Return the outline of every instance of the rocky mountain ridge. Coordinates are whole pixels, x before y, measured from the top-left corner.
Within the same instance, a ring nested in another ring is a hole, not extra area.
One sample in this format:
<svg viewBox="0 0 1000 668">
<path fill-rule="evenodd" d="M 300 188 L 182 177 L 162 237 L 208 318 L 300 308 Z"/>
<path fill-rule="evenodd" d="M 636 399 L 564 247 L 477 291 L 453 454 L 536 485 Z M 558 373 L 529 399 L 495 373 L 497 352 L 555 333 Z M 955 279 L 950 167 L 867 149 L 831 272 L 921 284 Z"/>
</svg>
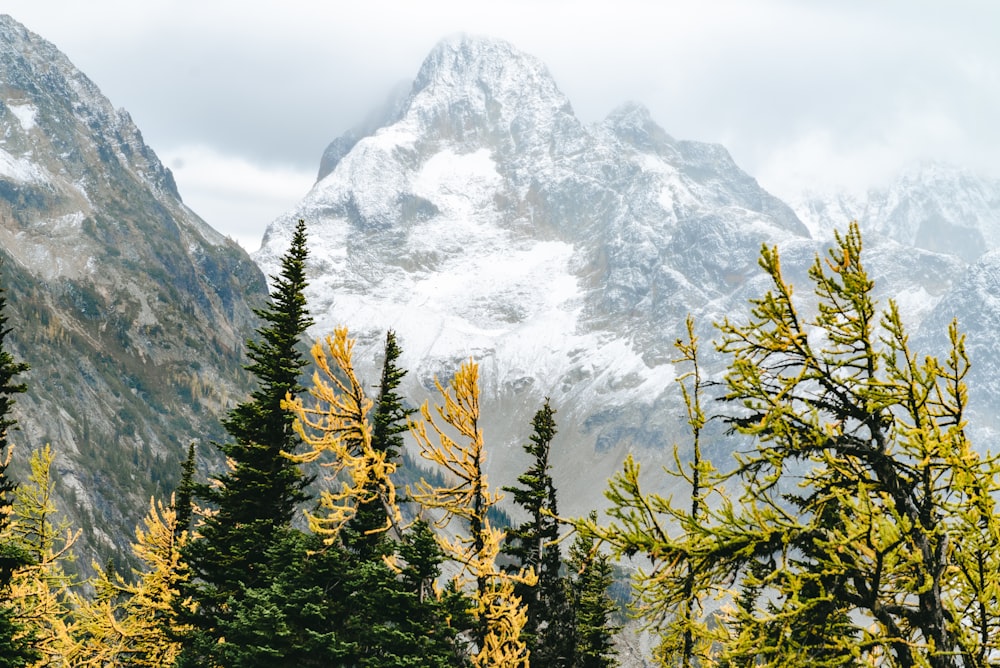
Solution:
<svg viewBox="0 0 1000 668">
<path fill-rule="evenodd" d="M 241 368 L 243 342 L 256 323 L 250 307 L 266 298 L 263 275 L 236 243 L 221 236 L 182 203 L 170 172 L 150 149 L 127 113 L 114 108 L 97 87 L 52 45 L 3 14 L 0 23 L 0 251 L 15 355 L 32 365 L 24 379 L 30 391 L 16 402 L 16 416 L 23 430 L 14 440 L 32 450 L 50 441 L 56 453 L 58 503 L 73 524 L 86 530 L 79 552 L 83 569 L 92 558 L 121 553 L 152 494 L 166 498 L 179 476 L 179 462 L 189 441 L 220 437 L 219 412 L 246 391 L 248 381 Z M 26 452 L 15 460 L 23 475 Z"/>
</svg>

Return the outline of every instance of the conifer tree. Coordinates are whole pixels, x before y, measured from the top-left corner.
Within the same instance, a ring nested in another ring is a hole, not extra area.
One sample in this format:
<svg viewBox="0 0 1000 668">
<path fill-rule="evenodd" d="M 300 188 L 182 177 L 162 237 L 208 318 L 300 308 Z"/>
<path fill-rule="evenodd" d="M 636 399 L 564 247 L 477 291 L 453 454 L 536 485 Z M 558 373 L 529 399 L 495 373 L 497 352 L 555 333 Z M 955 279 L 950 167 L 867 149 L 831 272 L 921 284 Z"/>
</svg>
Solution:
<svg viewBox="0 0 1000 668">
<path fill-rule="evenodd" d="M 403 434 L 408 431 L 408 419 L 416 409 L 407 409 L 397 390 L 407 371 L 398 366 L 397 361 L 402 352 L 394 333 L 391 329 L 386 335 L 381 380 L 372 418 L 371 446 L 374 451 L 384 453 L 385 460 L 398 466 L 403 447 Z M 385 535 L 384 528 L 389 520 L 383 501 L 372 493 L 371 500 L 359 502 L 354 516 L 343 530 L 345 544 L 363 560 L 377 558 L 386 550 L 378 546 Z M 377 489 L 379 482 L 373 474 L 369 482 L 372 489 Z"/>
<path fill-rule="evenodd" d="M 550 472 L 549 456 L 552 440 L 556 433 L 555 413 L 547 398 L 532 420 L 533 432 L 524 450 L 532 459 L 528 470 L 518 477 L 519 486 L 502 488 L 512 494 L 514 502 L 528 513 L 527 521 L 507 531 L 502 552 L 512 558 L 516 568 L 532 568 L 539 579 L 534 587 L 515 582 L 515 592 L 526 606 L 527 620 L 523 636 L 531 651 L 532 660 L 535 664 L 555 667 L 572 665 L 572 607 L 567 604 L 565 583 L 561 574 L 562 559 L 558 544 L 557 495 Z"/>
<path fill-rule="evenodd" d="M 382 442 L 377 444 L 368 417 L 372 407 L 352 366 L 354 342 L 342 327 L 312 349 L 316 370 L 308 393 L 312 400 L 308 407 L 302 398 L 289 398 L 287 405 L 296 417 L 295 427 L 311 450 L 295 458 L 300 461 L 318 462 L 331 472 L 327 478 L 334 486 L 320 490 L 319 512 L 306 513 L 312 529 L 325 540 L 329 553 L 340 555 L 338 585 L 340 610 L 332 627 L 343 650 L 338 662 L 347 665 L 379 667 L 413 665 L 446 667 L 456 664 L 458 630 L 450 622 L 461 618 L 462 597 L 437 590 L 433 584 L 444 556 L 421 522 L 405 532 L 391 475 L 394 471 L 400 446 L 392 420 L 383 421 Z M 381 415 L 405 415 L 398 398 L 385 399 L 394 389 L 402 373 L 383 374 Z M 399 354 L 389 346 L 388 367 Z M 390 530 L 399 543 L 384 538 Z M 371 513 L 358 517 L 365 508 Z"/>
<path fill-rule="evenodd" d="M 292 457 L 297 462 L 318 462 L 329 471 L 328 479 L 334 484 L 320 491 L 319 512 L 307 512 L 310 528 L 330 542 L 341 542 L 341 532 L 357 515 L 359 508 L 377 504 L 382 510 L 379 525 L 373 525 L 370 530 L 374 534 L 394 529 L 400 534 L 402 517 L 397 503 L 395 486 L 390 476 L 398 465 L 388 459 L 388 451 L 376 449 L 373 442 L 373 430 L 368 415 L 374 403 L 366 395 L 353 367 L 353 349 L 355 342 L 349 336 L 346 328 L 340 327 L 322 343 L 318 342 L 311 348 L 316 369 L 308 393 L 313 402 L 307 407 L 301 398 L 289 396 L 284 404 L 294 417 L 294 428 L 309 449 L 303 453 Z"/>
<path fill-rule="evenodd" d="M 520 635 L 527 621 L 526 609 L 514 591 L 515 582 L 533 585 L 538 579 L 530 568 L 515 574 L 503 572 L 496 563 L 505 532 L 492 527 L 486 512 L 502 497 L 490 490 L 483 467 L 485 457 L 484 438 L 479 425 L 478 366 L 471 361 L 461 365 L 446 388 L 435 381 L 445 405 L 436 407 L 437 419 L 426 402 L 421 409 L 422 420 L 411 423 L 411 431 L 421 450 L 421 456 L 440 467 L 450 480 L 439 487 L 421 479 L 411 497 L 426 508 L 441 512 L 438 528 L 443 528 L 456 519 L 467 524 L 468 534 L 456 529 L 454 540 L 438 535 L 439 542 L 446 555 L 463 568 L 456 582 L 473 581 L 476 622 L 473 634 L 477 647 L 472 659 L 474 666 L 527 666 L 529 651 Z M 428 434 L 428 424 L 436 436 L 433 441 Z M 450 433 L 454 433 L 465 442 L 455 441 Z"/>
<path fill-rule="evenodd" d="M 616 653 L 612 640 L 619 629 L 611 620 L 617 606 L 607 593 L 613 581 L 613 572 L 608 555 L 599 552 L 594 535 L 579 533 L 570 549 L 568 564 L 570 573 L 569 584 L 569 600 L 574 613 L 574 628 L 570 666 L 577 668 L 609 668 L 617 665 Z M 591 521 L 596 521 L 596 512 L 589 517 Z"/>
<path fill-rule="evenodd" d="M 195 456 L 195 442 L 190 442 L 187 456 L 181 467 L 181 479 L 176 490 L 173 510 L 176 516 L 175 529 L 178 534 L 190 530 L 194 499 L 196 487 L 194 479 L 196 465 Z"/>
<path fill-rule="evenodd" d="M 197 529 L 197 536 L 189 542 L 184 555 L 193 576 L 185 591 L 197 604 L 191 608 L 177 611 L 203 636 L 201 646 L 212 647 L 231 597 L 239 598 L 245 590 L 267 582 L 269 576 L 262 555 L 274 537 L 290 523 L 297 505 L 306 498 L 304 489 L 308 483 L 295 463 L 283 454 L 296 452 L 301 442 L 292 426 L 293 418 L 282 405 L 288 395 L 295 396 L 302 390 L 298 379 L 307 362 L 298 346 L 311 322 L 305 303 L 307 245 L 305 223 L 299 220 L 286 253 L 281 259 L 281 272 L 272 278 L 271 304 L 254 312 L 265 322 L 257 331 L 259 339 L 248 341 L 249 370 L 259 381 L 249 400 L 232 409 L 223 423 L 232 440 L 218 446 L 226 457 L 227 471 L 214 477 L 214 484 L 199 486 L 199 496 L 210 505 Z M 206 659 L 198 656 L 185 656 L 195 664 Z"/>
<path fill-rule="evenodd" d="M 92 601 L 77 595 L 74 615 L 76 622 L 74 630 L 76 641 L 68 658 L 69 665 L 102 667 L 109 665 L 123 665 L 154 668 L 173 665 L 180 652 L 180 644 L 177 639 L 180 629 L 173 628 L 174 599 L 179 595 L 179 586 L 189 575 L 180 553 L 189 533 L 177 530 L 177 515 L 172 505 L 166 506 L 151 499 L 149 511 L 136 533 L 133 551 L 143 565 L 143 569 L 136 572 L 134 583 L 95 565 L 97 573 L 94 585 L 97 596 Z"/>
<path fill-rule="evenodd" d="M 26 391 L 26 385 L 15 381 L 16 376 L 28 370 L 27 363 L 16 361 L 10 350 L 8 336 L 13 330 L 7 326 L 5 290 L 0 285 L 0 668 L 26 666 L 41 656 L 32 646 L 33 639 L 29 631 L 17 620 L 15 608 L 11 606 L 9 588 L 14 571 L 25 566 L 30 562 L 26 552 L 11 534 L 11 516 L 16 485 L 6 472 L 14 452 L 9 439 L 10 431 L 16 429 L 16 421 L 12 414 L 15 395 Z"/>
<path fill-rule="evenodd" d="M 623 472 L 610 481 L 611 524 L 577 523 L 620 554 L 641 553 L 651 560 L 659 588 L 647 597 L 641 613 L 654 623 L 692 595 L 729 594 L 739 604 L 716 618 L 718 658 L 726 665 L 885 665 L 947 668 L 987 666 L 997 652 L 998 590 L 1000 579 L 1000 520 L 994 510 L 1000 467 L 995 457 L 977 455 L 965 435 L 965 376 L 970 366 L 955 323 L 949 329 L 950 349 L 944 361 L 913 352 L 894 301 L 880 315 L 861 258 L 862 244 L 856 222 L 823 259 L 818 257 L 809 272 L 819 302 L 815 317 L 802 317 L 783 276 L 777 249 L 764 246 L 759 263 L 771 281 L 771 291 L 753 301 L 747 323 L 722 322 L 720 350 L 731 356 L 723 400 L 734 406 L 725 418 L 735 432 L 750 437 L 753 446 L 739 453 L 728 483 L 743 485 L 734 496 L 706 506 L 697 522 L 665 500 L 641 492 L 637 464 L 629 458 Z"/>
<path fill-rule="evenodd" d="M 29 555 L 30 562 L 14 572 L 9 590 L 17 621 L 25 626 L 31 635 L 33 647 L 41 653 L 41 661 L 31 665 L 41 666 L 56 666 L 64 664 L 66 655 L 72 650 L 70 589 L 76 583 L 66 570 L 66 565 L 74 559 L 72 548 L 81 533 L 70 529 L 67 522 L 57 520 L 54 495 L 55 481 L 51 471 L 54 457 L 51 447 L 47 445 L 31 454 L 28 484 L 19 485 L 15 491 L 12 527 L 14 539 Z"/>
<path fill-rule="evenodd" d="M 8 523 L 13 502 L 13 493 L 16 486 L 6 473 L 12 457 L 12 447 L 9 440 L 10 432 L 18 427 L 12 413 L 16 395 L 26 391 L 26 384 L 15 381 L 15 377 L 29 370 L 28 364 L 16 361 L 9 349 L 10 345 L 8 338 L 13 329 L 7 326 L 6 301 L 5 290 L 0 286 L 0 533 Z M 7 564 L 0 563 L 0 586 L 5 585 L 4 574 L 9 575 L 10 569 Z"/>
<path fill-rule="evenodd" d="M 220 447 L 234 465 L 233 470 L 219 477 L 219 491 L 208 498 L 218 505 L 218 522 L 241 524 L 264 521 L 274 526 L 283 526 L 290 521 L 298 504 L 307 497 L 303 491 L 307 483 L 298 468 L 282 454 L 297 452 L 299 440 L 292 426 L 293 418 L 281 405 L 288 395 L 296 396 L 304 389 L 299 381 L 307 360 L 300 347 L 307 328 L 313 324 L 305 302 L 307 248 L 305 222 L 300 220 L 291 239 L 291 245 L 281 260 L 281 272 L 272 278 L 271 304 L 254 312 L 266 323 L 257 330 L 258 339 L 247 341 L 250 363 L 246 368 L 257 378 L 259 386 L 247 401 L 233 408 L 222 424 L 233 440 Z"/>
</svg>

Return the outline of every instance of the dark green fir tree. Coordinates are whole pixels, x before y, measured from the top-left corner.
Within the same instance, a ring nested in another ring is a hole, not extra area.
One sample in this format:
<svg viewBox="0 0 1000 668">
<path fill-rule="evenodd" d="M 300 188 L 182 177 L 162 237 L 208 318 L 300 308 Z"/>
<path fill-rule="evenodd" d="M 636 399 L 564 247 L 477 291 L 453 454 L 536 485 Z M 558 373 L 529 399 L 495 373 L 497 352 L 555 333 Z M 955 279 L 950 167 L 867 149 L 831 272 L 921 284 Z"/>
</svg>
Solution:
<svg viewBox="0 0 1000 668">
<path fill-rule="evenodd" d="M 181 467 L 181 479 L 175 492 L 174 503 L 174 508 L 176 515 L 176 522 L 175 531 L 178 535 L 183 532 L 190 529 L 193 505 L 193 497 L 196 489 L 194 478 L 196 466 L 195 457 L 195 442 L 190 442 L 187 456 Z"/>
<path fill-rule="evenodd" d="M 33 646 L 31 637 L 16 618 L 14 609 L 8 603 L 8 589 L 14 571 L 30 561 L 28 553 L 13 539 L 8 531 L 16 485 L 6 472 L 12 455 L 9 433 L 18 427 L 12 413 L 16 395 L 26 391 L 26 384 L 15 381 L 15 377 L 29 369 L 27 364 L 16 360 L 10 351 L 9 335 L 12 329 L 7 326 L 6 303 L 5 291 L 0 286 L 0 668 L 10 668 L 31 665 L 42 656 Z"/>
<path fill-rule="evenodd" d="M 549 456 L 552 440 L 556 433 L 555 413 L 547 398 L 533 418 L 533 432 L 524 450 L 532 459 L 528 470 L 518 477 L 518 485 L 502 488 L 512 494 L 514 502 L 528 514 L 528 520 L 508 531 L 502 551 L 512 559 L 514 571 L 530 566 L 539 578 L 536 585 L 515 584 L 515 591 L 527 608 L 527 622 L 521 633 L 531 652 L 532 662 L 538 665 L 558 667 L 572 665 L 573 610 L 566 602 L 566 587 L 560 572 L 562 561 L 559 549 L 555 542 L 558 538 L 557 495 L 550 472 Z"/>
<path fill-rule="evenodd" d="M 613 570 L 608 556 L 597 551 L 594 537 L 579 534 L 570 549 L 568 564 L 570 572 L 569 595 L 575 618 L 575 628 L 572 666 L 576 668 L 609 668 L 617 665 L 616 653 L 612 640 L 619 629 L 613 622 L 616 605 L 607 592 L 613 581 Z M 596 513 L 592 513 L 591 520 L 596 520 Z"/>
<path fill-rule="evenodd" d="M 212 510 L 198 528 L 199 537 L 189 542 L 184 554 L 194 577 L 183 593 L 197 603 L 193 614 L 188 607 L 178 611 L 181 621 L 194 627 L 193 635 L 201 638 L 187 646 L 215 647 L 228 616 L 246 591 L 267 585 L 272 580 L 265 554 L 277 535 L 288 527 L 298 504 L 307 498 L 304 489 L 308 482 L 297 466 L 282 453 L 294 453 L 300 445 L 291 414 L 282 407 L 282 400 L 303 390 L 299 379 L 307 362 L 300 343 L 311 322 L 305 301 L 307 249 L 305 223 L 299 220 L 286 255 L 282 256 L 280 273 L 272 278 L 271 304 L 255 311 L 264 323 L 257 331 L 258 339 L 248 341 L 249 371 L 257 378 L 258 386 L 249 399 L 233 408 L 222 423 L 231 439 L 219 446 L 228 463 L 228 470 L 214 477 L 214 484 L 197 486 L 198 495 Z M 182 658 L 183 665 L 209 665 L 218 659 L 187 651 Z"/>
</svg>

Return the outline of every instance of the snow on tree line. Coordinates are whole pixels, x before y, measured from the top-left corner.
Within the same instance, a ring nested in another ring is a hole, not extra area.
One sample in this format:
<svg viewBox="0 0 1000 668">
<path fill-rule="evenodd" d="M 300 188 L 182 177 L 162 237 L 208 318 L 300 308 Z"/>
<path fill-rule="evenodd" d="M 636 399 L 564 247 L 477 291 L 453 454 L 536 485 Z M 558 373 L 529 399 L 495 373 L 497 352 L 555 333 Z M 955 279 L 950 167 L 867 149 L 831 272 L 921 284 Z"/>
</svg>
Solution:
<svg viewBox="0 0 1000 668">
<path fill-rule="evenodd" d="M 369 398 L 353 368 L 353 341 L 342 327 L 311 348 L 315 370 L 309 388 L 299 384 L 307 359 L 296 346 L 311 323 L 305 299 L 306 226 L 300 220 L 247 354 L 259 388 L 226 415 L 225 468 L 205 482 L 195 481 L 193 444 L 171 501 L 153 499 L 133 546 L 143 569 L 124 575 L 96 565 L 88 596 L 65 568 L 78 532 L 57 523 L 52 503 L 52 453 L 48 445 L 32 455 L 30 479 L 18 485 L 7 476 L 13 397 L 26 389 L 14 379 L 27 368 L 6 351 L 5 301 L 0 302 L 0 666 L 615 666 L 615 605 L 608 596 L 613 561 L 641 556 L 644 566 L 633 573 L 631 611 L 658 640 L 652 659 L 660 666 L 868 666 L 987 667 L 1000 660 L 1000 525 L 995 510 L 1000 465 L 994 455 L 977 453 L 965 435 L 966 377 L 969 367 L 962 336 L 952 323 L 947 358 L 922 357 L 912 350 L 895 304 L 879 309 L 863 265 L 861 236 L 855 222 L 808 271 L 819 304 L 814 313 L 800 313 L 782 272 L 777 248 L 763 246 L 759 262 L 772 287 L 751 303 L 747 320 L 718 322 L 717 350 L 728 357 L 727 371 L 719 383 L 704 381 L 693 322 L 677 343 L 680 387 L 690 427 L 690 457 L 677 446 L 666 474 L 683 480 L 691 494 L 669 499 L 642 490 L 639 465 L 630 455 L 605 492 L 610 504 L 603 517 L 561 518 L 548 460 L 557 422 L 547 400 L 532 420 L 528 468 L 507 491 L 529 519 L 513 528 L 494 526 L 489 512 L 503 496 L 482 474 L 487 442 L 480 428 L 478 366 L 469 360 L 446 383 L 436 382 L 440 401 L 414 412 L 396 392 L 406 370 L 398 368 L 399 344 L 388 331 L 378 396 Z M 741 444 L 728 470 L 718 470 L 702 452 L 703 430 L 710 420 L 721 421 Z M 396 485 L 407 431 L 432 471 L 414 485 Z M 307 462 L 325 472 L 318 499 L 308 498 Z M 714 393 L 720 410 L 709 416 L 705 398 Z M 299 512 L 305 512 L 308 528 L 292 526 Z M 565 560 L 559 542 L 574 537 Z"/>
</svg>

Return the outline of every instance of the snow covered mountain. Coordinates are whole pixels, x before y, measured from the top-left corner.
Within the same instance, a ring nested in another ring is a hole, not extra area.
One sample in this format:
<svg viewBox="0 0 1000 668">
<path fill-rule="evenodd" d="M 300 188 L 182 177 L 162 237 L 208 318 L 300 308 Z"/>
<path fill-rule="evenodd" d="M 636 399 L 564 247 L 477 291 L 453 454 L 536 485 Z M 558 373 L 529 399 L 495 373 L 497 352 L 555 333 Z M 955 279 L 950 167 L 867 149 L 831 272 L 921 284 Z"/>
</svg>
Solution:
<svg viewBox="0 0 1000 668">
<path fill-rule="evenodd" d="M 318 336 L 343 323 L 360 339 L 361 359 L 375 359 L 383 331 L 392 327 L 400 337 L 416 392 L 472 356 L 485 375 L 483 411 L 493 449 L 492 471 L 507 483 L 523 466 L 517 445 L 526 439 L 529 419 L 544 397 L 550 396 L 564 430 L 556 458 L 556 480 L 571 512 L 602 503 L 598 494 L 627 451 L 641 449 L 643 461 L 664 460 L 672 442 L 685 437 L 674 382 L 673 347 L 688 312 L 696 316 L 701 333 L 711 335 L 711 323 L 726 314 L 745 312 L 746 298 L 761 293 L 758 253 L 762 243 L 781 245 L 790 259 L 784 263 L 804 283 L 805 270 L 820 247 L 794 212 L 738 167 L 723 146 L 672 139 L 639 104 L 625 104 L 596 126 L 582 125 L 542 63 L 499 40 L 456 36 L 439 44 L 426 59 L 407 94 L 375 124 L 336 140 L 326 151 L 318 182 L 300 204 L 272 224 L 255 259 L 267 273 L 274 273 L 296 219 L 308 221 L 312 256 L 310 300 Z M 907 250 L 889 238 L 872 242 L 873 271 L 886 293 L 898 296 L 917 319 L 937 303 L 962 261 L 936 253 Z"/>
<path fill-rule="evenodd" d="M 967 262 L 973 262 L 988 250 L 1000 247 L 1000 180 L 987 178 L 965 169 L 938 163 L 922 163 L 905 170 L 888 187 L 871 189 L 863 194 L 843 192 L 823 193 L 808 193 L 792 205 L 797 213 L 815 235 L 822 236 L 844 220 L 859 220 L 865 233 L 892 239 L 902 244 L 941 253 L 956 255 Z"/>
<path fill-rule="evenodd" d="M 899 255 L 913 252 L 914 248 L 937 253 L 936 265 L 920 263 L 929 278 L 949 287 L 937 295 L 910 294 L 903 300 L 915 309 L 910 321 L 920 325 L 913 340 L 919 350 L 941 355 L 947 347 L 947 327 L 953 319 L 967 338 L 967 350 L 973 365 L 967 380 L 970 388 L 970 431 L 981 447 L 989 447 L 1000 430 L 1000 382 L 1000 342 L 996 334 L 1000 327 L 1000 199 L 1000 181 L 958 167 L 937 163 L 922 163 L 905 170 L 888 187 L 872 188 L 862 195 L 843 192 L 807 194 L 792 205 L 816 237 L 825 238 L 837 221 L 859 219 L 867 239 L 890 239 L 899 244 L 899 251 L 879 260 L 878 267 L 900 267 Z"/>
<path fill-rule="evenodd" d="M 240 247 L 215 232 L 181 202 L 171 175 L 148 146 L 126 112 L 117 109 L 55 47 L 5 15 L 0 15 L 0 254 L 14 354 L 32 365 L 22 379 L 30 389 L 14 406 L 22 430 L 12 438 L 18 446 L 16 477 L 24 479 L 28 451 L 50 442 L 56 454 L 58 502 L 74 526 L 84 527 L 84 541 L 77 551 L 82 568 L 124 550 L 153 493 L 165 499 L 179 478 L 179 463 L 190 441 L 218 438 L 220 411 L 247 390 L 247 378 L 242 369 L 242 344 L 256 322 L 248 303 L 260 304 L 265 297 L 264 277 Z"/>
</svg>

